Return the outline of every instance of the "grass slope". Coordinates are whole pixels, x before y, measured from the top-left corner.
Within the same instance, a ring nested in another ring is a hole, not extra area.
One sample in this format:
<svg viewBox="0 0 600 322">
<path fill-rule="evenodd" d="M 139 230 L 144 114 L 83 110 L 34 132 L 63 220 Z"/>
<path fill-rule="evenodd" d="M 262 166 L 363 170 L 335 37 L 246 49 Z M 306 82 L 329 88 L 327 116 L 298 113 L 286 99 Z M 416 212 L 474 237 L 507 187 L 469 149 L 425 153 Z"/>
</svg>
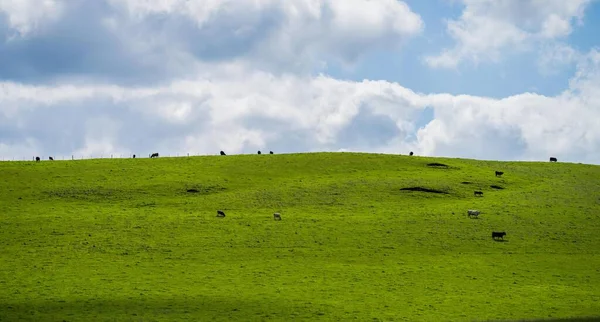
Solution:
<svg viewBox="0 0 600 322">
<path fill-rule="evenodd" d="M 0 163 L 0 320 L 79 321 L 271 320 L 446 321 L 475 321 L 598 316 L 600 309 L 600 167 L 579 164 L 485 161 L 346 153 L 317 153 L 311 154 L 221 156 L 207 157 Z M 507 231 L 505 242 L 494 242 L 491 231 Z M 414 186 L 446 192 L 436 193 L 400 190 Z M 468 219 L 466 209 L 480 209 L 480 219 Z M 216 218 L 217 208 L 226 211 L 226 218 Z M 273 221 L 272 213 L 281 212 L 283 221 Z M 448 168 L 426 166 L 432 162 L 446 164 Z M 484 197 L 473 197 L 473 190 L 484 191 Z M 494 170 L 505 171 L 503 178 L 494 177 Z"/>
</svg>

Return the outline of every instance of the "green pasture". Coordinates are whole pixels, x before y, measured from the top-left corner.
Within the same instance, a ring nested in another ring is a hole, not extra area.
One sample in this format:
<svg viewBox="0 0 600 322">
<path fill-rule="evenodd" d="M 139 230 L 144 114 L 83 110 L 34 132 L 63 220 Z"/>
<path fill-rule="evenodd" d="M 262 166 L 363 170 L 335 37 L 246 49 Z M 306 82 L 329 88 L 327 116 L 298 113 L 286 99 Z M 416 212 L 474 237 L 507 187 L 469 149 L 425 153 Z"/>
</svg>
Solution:
<svg viewBox="0 0 600 322">
<path fill-rule="evenodd" d="M 600 166 L 543 162 L 502 162 L 352 153 L 311 153 L 307 154 L 243 155 L 142 159 L 110 159 L 30 162 L 0 162 L 0 321 L 494 321 L 559 318 L 600 317 Z M 491 239 L 491 231 L 506 231 L 504 242 Z M 467 218 L 468 208 L 482 211 L 478 219 Z M 441 193 L 400 190 L 417 187 L 436 190 Z M 273 212 L 281 212 L 282 221 L 273 221 Z M 226 218 L 216 218 L 216 210 L 224 210 Z M 483 197 L 474 197 L 474 190 L 483 190 Z M 502 177 L 495 177 L 496 170 L 505 172 Z M 448 167 L 427 165 L 438 162 Z"/>
</svg>

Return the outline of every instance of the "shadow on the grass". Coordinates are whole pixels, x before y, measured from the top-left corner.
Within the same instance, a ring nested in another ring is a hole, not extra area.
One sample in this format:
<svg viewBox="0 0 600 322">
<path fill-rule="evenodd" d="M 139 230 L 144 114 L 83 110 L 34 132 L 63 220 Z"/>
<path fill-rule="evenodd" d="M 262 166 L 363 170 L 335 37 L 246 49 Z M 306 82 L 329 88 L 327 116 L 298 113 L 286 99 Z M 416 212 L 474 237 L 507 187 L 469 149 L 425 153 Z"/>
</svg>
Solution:
<svg viewBox="0 0 600 322">
<path fill-rule="evenodd" d="M 135 320 L 152 321 L 156 319 L 179 320 L 183 318 L 195 321 L 221 319 L 225 320 L 264 319 L 294 319 L 293 313 L 299 310 L 283 300 L 273 303 L 272 299 L 258 300 L 243 300 L 232 298 L 191 297 L 173 298 L 144 298 L 143 296 L 130 299 L 53 301 L 38 301 L 26 303 L 0 303 L 0 321 L 87 321 L 110 320 Z M 308 318 L 316 312 L 302 312 L 303 318 Z"/>
</svg>

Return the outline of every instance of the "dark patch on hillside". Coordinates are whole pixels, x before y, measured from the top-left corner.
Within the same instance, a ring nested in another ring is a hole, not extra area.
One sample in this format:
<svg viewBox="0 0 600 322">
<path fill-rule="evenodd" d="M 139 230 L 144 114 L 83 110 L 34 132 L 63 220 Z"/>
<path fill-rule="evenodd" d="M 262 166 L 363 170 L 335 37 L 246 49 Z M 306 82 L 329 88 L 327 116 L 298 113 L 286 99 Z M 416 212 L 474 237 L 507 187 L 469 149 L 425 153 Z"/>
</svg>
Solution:
<svg viewBox="0 0 600 322">
<path fill-rule="evenodd" d="M 503 187 L 495 185 L 491 185 L 490 187 L 494 189 L 499 189 L 500 190 L 505 189 Z"/>
<path fill-rule="evenodd" d="M 84 200 L 88 201 L 93 200 L 111 200 L 109 201 L 130 199 L 132 198 L 130 194 L 125 192 L 118 189 L 114 189 L 98 187 L 88 188 L 66 188 L 50 190 L 45 192 L 49 197 L 64 199 Z"/>
<path fill-rule="evenodd" d="M 429 163 L 426 165 L 430 167 L 443 168 L 449 168 L 449 166 L 445 164 L 439 163 Z"/>
<path fill-rule="evenodd" d="M 464 181 L 462 182 L 460 183 L 462 184 L 472 184 L 472 182 Z"/>
<path fill-rule="evenodd" d="M 221 192 L 225 190 L 226 190 L 226 188 L 218 185 L 196 185 L 186 189 L 186 192 L 192 194 L 207 195 Z"/>
<path fill-rule="evenodd" d="M 448 194 L 448 192 L 439 190 L 426 188 L 422 187 L 409 187 L 405 188 L 401 188 L 400 190 L 405 191 L 428 192 L 427 193 Z"/>
</svg>

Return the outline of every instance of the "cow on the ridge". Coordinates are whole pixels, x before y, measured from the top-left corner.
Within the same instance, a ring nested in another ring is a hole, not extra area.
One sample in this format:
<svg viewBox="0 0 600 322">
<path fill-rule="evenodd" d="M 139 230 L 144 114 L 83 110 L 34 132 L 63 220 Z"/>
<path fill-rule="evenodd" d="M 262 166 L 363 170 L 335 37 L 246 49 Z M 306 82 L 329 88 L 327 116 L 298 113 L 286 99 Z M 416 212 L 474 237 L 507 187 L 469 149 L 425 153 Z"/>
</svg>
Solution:
<svg viewBox="0 0 600 322">
<path fill-rule="evenodd" d="M 557 162 L 557 158 L 555 157 L 550 157 L 550 162 Z"/>
<path fill-rule="evenodd" d="M 36 162 L 40 162 L 40 160 L 41 160 L 39 156 L 36 156 L 35 160 Z"/>
<path fill-rule="evenodd" d="M 224 151 L 220 151 L 220 155 L 224 156 L 225 155 L 226 155 Z"/>
<path fill-rule="evenodd" d="M 152 153 L 150 156 L 150 158 L 155 158 L 159 157 L 159 153 L 157 151 L 156 153 Z"/>
</svg>

